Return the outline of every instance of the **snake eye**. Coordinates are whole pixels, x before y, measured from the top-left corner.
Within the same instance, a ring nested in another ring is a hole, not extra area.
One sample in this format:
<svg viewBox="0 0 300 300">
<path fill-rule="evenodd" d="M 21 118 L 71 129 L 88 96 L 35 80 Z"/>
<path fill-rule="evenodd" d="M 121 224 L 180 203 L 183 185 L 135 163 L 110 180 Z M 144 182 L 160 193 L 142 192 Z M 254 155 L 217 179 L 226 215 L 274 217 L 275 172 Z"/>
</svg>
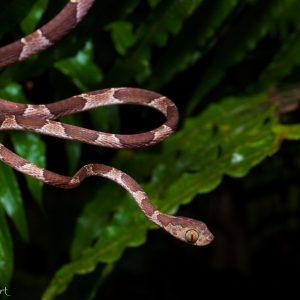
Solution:
<svg viewBox="0 0 300 300">
<path fill-rule="evenodd" d="M 199 233 L 195 230 L 193 229 L 191 229 L 187 231 L 185 235 L 185 238 L 187 242 L 193 244 L 197 241 L 199 237 Z"/>
</svg>

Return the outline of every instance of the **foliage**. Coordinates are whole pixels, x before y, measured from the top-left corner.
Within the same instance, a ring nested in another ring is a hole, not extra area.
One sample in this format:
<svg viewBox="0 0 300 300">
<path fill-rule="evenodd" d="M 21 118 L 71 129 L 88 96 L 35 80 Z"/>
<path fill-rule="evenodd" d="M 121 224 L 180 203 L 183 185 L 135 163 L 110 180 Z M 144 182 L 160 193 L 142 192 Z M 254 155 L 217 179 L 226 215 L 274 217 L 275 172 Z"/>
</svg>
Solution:
<svg viewBox="0 0 300 300">
<path fill-rule="evenodd" d="M 214 191 L 226 175 L 233 177 L 245 177 L 253 167 L 278 151 L 283 140 L 298 140 L 300 136 L 299 124 L 286 125 L 268 89 L 282 82 L 293 83 L 299 80 L 298 70 L 300 45 L 298 40 L 300 27 L 293 12 L 297 6 L 296 0 L 281 1 L 277 0 L 255 1 L 222 0 L 210 1 L 194 0 L 136 1 L 114 1 L 97 1 L 85 20 L 63 40 L 49 50 L 26 61 L 6 68 L 0 73 L 0 98 L 18 102 L 46 103 L 91 90 L 111 86 L 135 86 L 158 90 L 172 98 L 184 116 L 178 131 L 161 145 L 142 150 L 105 151 L 71 142 L 60 143 L 31 133 L 15 132 L 1 132 L 1 140 L 26 159 L 41 166 L 58 170 L 62 173 L 74 173 L 78 167 L 87 162 L 104 161 L 125 171 L 140 182 L 154 204 L 164 212 L 175 213 L 182 204 L 188 204 L 198 195 Z M 70 252 L 70 260 L 61 260 L 42 275 L 46 278 L 42 300 L 49 300 L 72 288 L 72 279 L 77 275 L 99 272 L 99 262 L 104 266 L 91 294 L 95 296 L 100 284 L 127 248 L 140 246 L 145 243 L 149 229 L 155 228 L 144 216 L 121 188 L 102 180 L 91 181 L 72 194 L 72 203 L 51 199 L 52 207 L 62 205 L 68 212 L 75 211 L 56 225 L 64 232 L 65 227 L 71 227 L 72 238 L 66 244 L 58 239 L 56 247 Z M 32 239 L 28 224 L 33 225 L 26 217 L 25 205 L 35 200 L 41 217 L 47 214 L 48 195 L 55 193 L 61 200 L 67 193 L 44 187 L 41 183 L 26 176 L 18 176 L 8 167 L 0 163 L 0 287 L 11 282 L 13 271 L 13 242 L 20 237 L 11 235 L 7 220 L 11 219 L 22 240 L 27 243 Z M 20 37 L 49 20 L 65 2 L 56 0 L 55 5 L 46 0 L 30 1 L 18 0 L 0 4 L 0 32 L 4 44 Z M 112 107 L 66 118 L 62 121 L 109 132 L 148 130 L 147 126 L 139 126 L 136 120 L 156 126 L 160 118 L 144 111 L 140 114 L 134 110 Z M 41 242 L 39 249 L 51 257 L 51 249 Z M 284 101 L 284 94 L 279 94 L 278 102 Z M 296 101 L 299 94 L 295 93 L 290 101 Z M 59 161 L 57 157 L 67 158 Z"/>
</svg>

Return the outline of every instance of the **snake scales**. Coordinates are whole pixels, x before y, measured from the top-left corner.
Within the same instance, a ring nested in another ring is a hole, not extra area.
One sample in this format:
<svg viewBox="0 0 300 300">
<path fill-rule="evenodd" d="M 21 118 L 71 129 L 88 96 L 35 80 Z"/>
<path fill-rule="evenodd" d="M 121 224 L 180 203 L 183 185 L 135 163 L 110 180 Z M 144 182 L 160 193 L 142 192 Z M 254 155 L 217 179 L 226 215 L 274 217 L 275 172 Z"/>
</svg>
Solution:
<svg viewBox="0 0 300 300">
<path fill-rule="evenodd" d="M 105 89 L 82 94 L 50 104 L 45 105 L 17 104 L 0 98 L 0 130 L 21 130 L 54 136 L 58 138 L 73 140 L 94 145 L 113 148 L 138 148 L 156 144 L 167 138 L 175 130 L 178 119 L 178 113 L 175 104 L 167 98 L 157 93 L 141 89 L 124 87 Z M 16 170 L 42 181 L 50 185 L 68 189 L 77 187 L 86 178 L 90 176 L 99 176 L 107 178 L 117 183 L 127 190 L 145 215 L 153 222 L 175 237 L 188 243 L 200 246 L 206 245 L 213 240 L 213 236 L 204 223 L 190 218 L 168 215 L 161 212 L 154 207 L 141 187 L 135 180 L 125 173 L 112 167 L 101 164 L 89 164 L 84 166 L 72 177 L 61 175 L 39 167 L 25 160 L 8 149 L 0 143 L 0 160 L 9 165 Z M 60 117 L 92 109 L 98 106 L 132 104 L 151 107 L 161 112 L 166 118 L 165 123 L 156 129 L 144 133 L 128 135 L 105 133 L 91 130 L 66 124 L 56 121 Z M 31 34 L 4 47 L 0 48 L 0 68 L 16 62 L 21 61 L 51 46 L 65 35 L 81 21 L 93 4 L 94 0 L 69 0 L 66 6 L 49 22 Z"/>
</svg>

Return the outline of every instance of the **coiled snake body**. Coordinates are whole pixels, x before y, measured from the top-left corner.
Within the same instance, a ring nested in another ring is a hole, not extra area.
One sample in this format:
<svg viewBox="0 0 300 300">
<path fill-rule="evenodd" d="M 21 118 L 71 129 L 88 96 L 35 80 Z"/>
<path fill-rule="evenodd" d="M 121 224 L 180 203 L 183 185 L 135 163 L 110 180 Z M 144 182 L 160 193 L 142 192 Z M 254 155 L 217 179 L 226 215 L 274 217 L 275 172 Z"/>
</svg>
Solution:
<svg viewBox="0 0 300 300">
<path fill-rule="evenodd" d="M 0 130 L 18 130 L 29 131 L 104 147 L 117 148 L 137 148 L 153 145 L 167 138 L 175 129 L 178 119 L 178 113 L 175 104 L 167 98 L 154 92 L 146 90 L 126 87 L 105 89 L 82 94 L 57 102 L 45 105 L 19 104 L 0 99 Z M 168 215 L 161 212 L 154 207 L 141 187 L 133 178 L 123 172 L 112 167 L 101 164 L 89 164 L 82 167 L 74 176 L 70 177 L 55 173 L 31 163 L 12 152 L 0 143 L 0 160 L 18 171 L 33 177 L 50 185 L 62 188 L 75 188 L 86 178 L 90 176 L 99 176 L 107 178 L 117 183 L 128 191 L 146 216 L 153 222 L 177 238 L 188 243 L 200 246 L 208 244 L 213 240 L 213 236 L 204 223 L 190 218 Z M 163 113 L 166 118 L 166 122 L 158 128 L 144 133 L 128 135 L 114 134 L 95 131 L 62 123 L 55 120 L 63 116 L 73 114 L 102 106 L 118 104 L 133 104 L 151 107 Z M 4 47 L 0 48 L 0 68 L 22 60 L 51 46 L 65 35 L 78 24 L 93 4 L 94 0 L 70 0 L 58 15 L 45 25 L 26 37 Z"/>
</svg>

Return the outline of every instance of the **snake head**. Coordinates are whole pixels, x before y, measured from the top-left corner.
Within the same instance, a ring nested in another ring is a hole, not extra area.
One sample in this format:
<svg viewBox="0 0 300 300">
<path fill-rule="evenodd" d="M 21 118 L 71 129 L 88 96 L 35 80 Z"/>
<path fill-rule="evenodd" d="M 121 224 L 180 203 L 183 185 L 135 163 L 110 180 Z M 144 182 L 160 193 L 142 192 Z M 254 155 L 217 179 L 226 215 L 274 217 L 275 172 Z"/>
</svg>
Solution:
<svg viewBox="0 0 300 300">
<path fill-rule="evenodd" d="M 165 230 L 176 238 L 187 243 L 198 246 L 204 246 L 210 243 L 214 239 L 213 235 L 207 227 L 205 223 L 190 218 L 184 217 L 164 215 L 160 219 L 160 223 L 164 226 L 162 226 Z"/>
</svg>

